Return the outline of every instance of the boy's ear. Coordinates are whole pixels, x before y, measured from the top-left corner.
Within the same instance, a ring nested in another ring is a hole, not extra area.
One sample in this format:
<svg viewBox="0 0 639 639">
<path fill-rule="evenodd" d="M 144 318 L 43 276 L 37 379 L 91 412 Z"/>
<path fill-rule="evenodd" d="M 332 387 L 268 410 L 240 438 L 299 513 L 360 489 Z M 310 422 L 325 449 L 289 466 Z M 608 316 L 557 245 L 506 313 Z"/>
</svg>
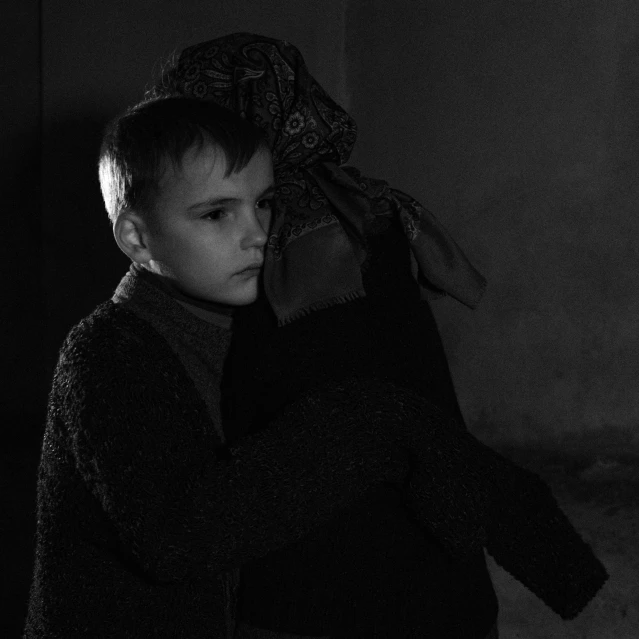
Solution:
<svg viewBox="0 0 639 639">
<path fill-rule="evenodd" d="M 117 219 L 113 227 L 114 238 L 120 249 L 132 260 L 141 264 L 149 262 L 152 258 L 148 243 L 148 226 L 138 213 L 125 211 Z"/>
</svg>

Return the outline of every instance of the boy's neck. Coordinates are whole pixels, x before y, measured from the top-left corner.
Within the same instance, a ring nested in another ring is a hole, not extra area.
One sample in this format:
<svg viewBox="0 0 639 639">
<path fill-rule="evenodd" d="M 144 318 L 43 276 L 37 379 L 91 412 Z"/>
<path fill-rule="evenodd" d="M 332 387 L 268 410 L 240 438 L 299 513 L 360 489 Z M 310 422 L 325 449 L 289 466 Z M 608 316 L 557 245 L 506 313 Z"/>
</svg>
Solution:
<svg viewBox="0 0 639 639">
<path fill-rule="evenodd" d="M 181 303 L 209 312 L 217 313 L 232 318 L 234 310 L 234 307 L 230 305 L 202 300 L 188 296 L 174 289 L 165 282 L 163 278 L 145 268 L 137 263 L 133 262 L 132 267 L 141 277 L 160 288 L 169 295 Z"/>
</svg>

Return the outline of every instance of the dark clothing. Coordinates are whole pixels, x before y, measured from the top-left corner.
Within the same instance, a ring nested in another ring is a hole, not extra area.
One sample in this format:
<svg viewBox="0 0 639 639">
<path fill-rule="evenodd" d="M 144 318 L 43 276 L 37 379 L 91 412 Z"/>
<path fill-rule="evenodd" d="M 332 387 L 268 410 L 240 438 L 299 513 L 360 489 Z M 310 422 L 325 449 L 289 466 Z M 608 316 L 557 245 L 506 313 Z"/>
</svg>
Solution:
<svg viewBox="0 0 639 639">
<path fill-rule="evenodd" d="M 306 635 L 329 635 L 333 637 L 393 637 L 484 638 L 496 620 L 497 602 L 481 548 L 463 560 L 452 558 L 430 532 L 419 526 L 403 504 L 398 489 L 388 484 L 372 488 L 353 508 L 313 531 L 310 535 L 267 556 L 247 563 L 241 570 L 239 618 L 256 627 Z M 319 311 L 280 328 L 264 299 L 250 308 L 236 310 L 233 342 L 225 375 L 235 392 L 232 404 L 226 406 L 228 430 L 240 435 L 260 428 L 311 387 L 332 383 L 341 376 L 386 380 L 422 393 L 463 423 L 438 330 L 427 302 L 420 302 L 419 289 L 412 275 L 407 241 L 398 226 L 379 219 L 375 234 L 367 234 L 369 261 L 363 269 L 367 298 Z"/>
<path fill-rule="evenodd" d="M 38 479 L 38 504 L 35 567 L 24 637 L 28 638 L 119 637 L 233 637 L 239 567 L 295 543 L 324 525 L 340 512 L 360 508 L 370 488 L 388 483 L 403 487 L 418 458 L 424 460 L 424 491 L 415 490 L 415 502 L 427 505 L 419 514 L 434 512 L 443 493 L 478 518 L 457 533 L 454 516 L 443 517 L 456 546 L 481 544 L 487 485 L 477 489 L 485 472 L 473 466 L 480 454 L 472 440 L 452 431 L 446 418 L 412 393 L 366 382 L 309 392 L 265 431 L 238 439 L 223 432 L 218 412 L 220 371 L 230 337 L 229 331 L 200 319 L 132 271 L 122 281 L 115 296 L 72 329 L 62 347 L 51 390 Z M 459 468 L 440 490 L 427 476 L 447 477 L 451 468 Z"/>
</svg>

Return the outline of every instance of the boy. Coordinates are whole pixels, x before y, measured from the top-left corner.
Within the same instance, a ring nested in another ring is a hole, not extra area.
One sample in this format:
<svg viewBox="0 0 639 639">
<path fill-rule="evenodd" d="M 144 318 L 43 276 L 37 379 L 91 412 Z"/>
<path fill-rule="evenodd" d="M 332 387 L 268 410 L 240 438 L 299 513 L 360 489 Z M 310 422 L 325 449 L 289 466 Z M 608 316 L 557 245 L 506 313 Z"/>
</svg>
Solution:
<svg viewBox="0 0 639 639">
<path fill-rule="evenodd" d="M 221 107 L 179 97 L 144 102 L 114 121 L 104 137 L 99 164 L 101 186 L 117 244 L 133 263 L 112 297 L 72 329 L 62 347 L 51 390 L 39 472 L 36 559 L 24 637 L 233 637 L 238 566 L 294 542 L 351 505 L 373 485 L 388 482 L 403 486 L 410 470 L 421 486 L 412 493 L 417 504 L 438 498 L 421 468 L 462 478 L 473 487 L 452 500 L 462 505 L 465 541 L 481 547 L 483 523 L 472 513 L 484 511 L 489 490 L 475 440 L 451 428 L 442 413 L 408 391 L 340 384 L 308 394 L 262 433 L 246 437 L 230 448 L 221 425 L 219 390 L 222 366 L 229 343 L 233 308 L 254 302 L 272 213 L 270 202 L 274 187 L 270 153 L 259 128 Z M 421 434 L 426 419 L 430 419 L 427 439 Z M 333 412 L 322 411 L 327 394 Z M 419 460 L 409 451 L 419 449 Z"/>
</svg>

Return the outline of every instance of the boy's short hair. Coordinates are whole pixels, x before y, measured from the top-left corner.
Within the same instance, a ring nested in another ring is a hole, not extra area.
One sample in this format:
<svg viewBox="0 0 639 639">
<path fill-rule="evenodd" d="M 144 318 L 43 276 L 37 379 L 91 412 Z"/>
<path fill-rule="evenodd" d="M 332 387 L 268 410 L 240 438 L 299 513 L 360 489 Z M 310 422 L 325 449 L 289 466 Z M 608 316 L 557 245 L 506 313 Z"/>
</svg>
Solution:
<svg viewBox="0 0 639 639">
<path fill-rule="evenodd" d="M 98 165 L 100 185 L 107 213 L 113 224 L 124 211 L 133 210 L 142 215 L 148 215 L 152 209 L 159 187 L 159 182 L 169 161 L 178 169 L 186 152 L 193 147 L 200 151 L 207 143 L 213 145 L 224 153 L 227 164 L 226 177 L 246 166 L 259 148 L 269 148 L 265 133 L 255 125 L 229 110 L 209 101 L 172 96 L 151 99 L 134 106 L 116 118 L 107 126 L 101 146 Z"/>
</svg>

